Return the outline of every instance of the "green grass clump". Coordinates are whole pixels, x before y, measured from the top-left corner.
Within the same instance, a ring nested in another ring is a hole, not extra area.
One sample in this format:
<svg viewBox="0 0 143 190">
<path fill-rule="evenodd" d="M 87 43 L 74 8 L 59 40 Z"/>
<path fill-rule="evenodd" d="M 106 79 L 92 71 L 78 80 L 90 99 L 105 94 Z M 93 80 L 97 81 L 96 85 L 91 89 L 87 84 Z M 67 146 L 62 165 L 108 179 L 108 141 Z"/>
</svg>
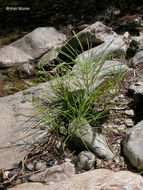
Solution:
<svg viewBox="0 0 143 190">
<path fill-rule="evenodd" d="M 103 66 L 106 60 L 109 59 L 109 56 L 103 59 L 102 54 L 94 59 L 91 52 L 86 58 L 83 53 L 82 61 L 75 57 L 78 55 L 78 51 L 75 51 L 70 45 L 66 46 L 66 47 L 70 54 L 60 51 L 60 53 L 70 59 L 70 63 L 63 63 L 59 58 L 60 65 L 56 71 L 51 77 L 50 85 L 42 101 L 46 102 L 44 104 L 35 102 L 36 108 L 36 118 L 47 126 L 55 132 L 57 137 L 59 140 L 64 136 L 63 148 L 67 141 L 72 139 L 73 134 L 69 128 L 71 122 L 76 119 L 85 118 L 89 123 L 94 120 L 96 121 L 100 120 L 106 116 L 109 112 L 107 107 L 111 99 L 115 96 L 117 92 L 117 88 L 124 74 L 121 68 L 116 74 L 114 70 L 108 75 L 104 76 L 104 83 L 102 78 L 100 75 L 103 70 Z M 84 51 L 81 43 L 77 37 L 82 53 Z M 61 71 L 66 71 L 66 75 L 62 76 Z M 77 65 L 72 69 L 70 65 Z M 77 129 L 75 129 L 74 132 L 75 134 Z"/>
</svg>

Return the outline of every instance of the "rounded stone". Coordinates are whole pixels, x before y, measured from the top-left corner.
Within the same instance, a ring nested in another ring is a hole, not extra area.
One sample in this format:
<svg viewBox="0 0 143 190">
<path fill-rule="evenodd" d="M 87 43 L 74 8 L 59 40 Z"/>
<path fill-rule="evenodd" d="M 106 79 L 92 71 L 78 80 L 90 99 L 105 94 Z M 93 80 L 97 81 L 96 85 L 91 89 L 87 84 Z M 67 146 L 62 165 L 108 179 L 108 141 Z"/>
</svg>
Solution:
<svg viewBox="0 0 143 190">
<path fill-rule="evenodd" d="M 82 151 L 78 156 L 77 166 L 81 169 L 88 170 L 92 169 L 93 168 L 94 168 L 95 163 L 96 159 L 95 155 L 92 153 L 88 151 Z"/>
<path fill-rule="evenodd" d="M 46 163 L 47 162 L 38 161 L 40 162 L 37 162 L 35 166 L 35 170 L 38 170 L 36 171 L 41 170 L 45 170 L 47 168 Z"/>
</svg>

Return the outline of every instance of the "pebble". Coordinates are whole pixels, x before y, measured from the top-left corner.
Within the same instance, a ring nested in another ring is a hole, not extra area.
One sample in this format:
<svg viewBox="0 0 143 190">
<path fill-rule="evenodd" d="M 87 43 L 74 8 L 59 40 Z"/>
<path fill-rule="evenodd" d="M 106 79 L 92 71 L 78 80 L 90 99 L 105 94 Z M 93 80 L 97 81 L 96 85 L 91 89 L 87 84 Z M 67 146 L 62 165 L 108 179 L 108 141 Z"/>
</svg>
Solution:
<svg viewBox="0 0 143 190">
<path fill-rule="evenodd" d="M 134 116 L 134 110 L 130 109 L 131 110 L 125 110 L 125 114 L 129 116 Z"/>
<path fill-rule="evenodd" d="M 128 39 L 130 35 L 129 32 L 125 32 L 123 35 L 123 37 Z"/>
<path fill-rule="evenodd" d="M 65 158 L 65 162 L 72 162 L 72 160 L 68 158 Z"/>
<path fill-rule="evenodd" d="M 92 153 L 88 151 L 82 151 L 78 156 L 77 166 L 81 169 L 88 170 L 92 169 L 93 168 L 94 168 L 95 163 L 96 159 L 95 155 Z"/>
<path fill-rule="evenodd" d="M 8 178 L 10 178 L 16 174 L 16 171 L 9 171 L 8 176 Z"/>
<path fill-rule="evenodd" d="M 125 123 L 128 127 L 132 127 L 134 124 L 133 120 L 131 119 L 125 119 L 124 123 L 125 121 Z"/>
<path fill-rule="evenodd" d="M 117 16 L 121 14 L 121 10 L 116 8 L 117 9 L 113 10 L 113 15 Z"/>
<path fill-rule="evenodd" d="M 27 169 L 31 171 L 33 171 L 34 167 L 35 166 L 31 163 L 28 163 L 26 166 Z"/>
<path fill-rule="evenodd" d="M 40 161 L 36 163 L 35 168 L 36 171 L 41 170 L 45 170 L 47 168 L 46 163 L 47 162 L 42 161 L 44 162 Z"/>
<path fill-rule="evenodd" d="M 124 131 L 126 128 L 127 127 L 123 124 L 118 126 L 118 131 Z"/>
<path fill-rule="evenodd" d="M 3 179 L 8 179 L 9 177 L 8 176 L 10 172 L 8 171 L 4 171 L 3 174 Z"/>
<path fill-rule="evenodd" d="M 55 142 L 55 146 L 59 151 L 62 147 L 62 143 L 60 141 L 56 140 Z"/>
</svg>

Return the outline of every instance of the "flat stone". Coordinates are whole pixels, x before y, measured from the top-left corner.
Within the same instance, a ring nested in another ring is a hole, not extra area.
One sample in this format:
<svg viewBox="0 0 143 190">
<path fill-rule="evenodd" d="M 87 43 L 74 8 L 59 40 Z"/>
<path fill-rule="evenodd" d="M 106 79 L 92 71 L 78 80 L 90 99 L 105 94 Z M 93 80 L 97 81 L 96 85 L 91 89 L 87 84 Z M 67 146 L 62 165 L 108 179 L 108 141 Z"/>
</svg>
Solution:
<svg viewBox="0 0 143 190">
<path fill-rule="evenodd" d="M 143 138 L 143 120 L 141 121 L 131 128 L 127 130 L 126 134 L 123 140 L 123 151 L 125 156 L 126 156 L 133 166 L 141 170 L 143 170 L 143 142 L 142 144 Z"/>
<path fill-rule="evenodd" d="M 34 120 L 30 119 L 31 118 L 33 113 L 34 113 L 34 107 L 30 99 L 31 96 L 35 96 L 41 93 L 43 89 L 49 85 L 49 83 L 45 83 L 35 87 L 33 87 L 23 92 L 16 93 L 16 94 L 0 98 L 0 124 L 1 122 L 0 129 L 0 169 L 3 169 L 8 170 L 18 166 L 19 163 L 27 153 L 28 149 L 31 145 L 32 146 L 34 142 L 38 141 L 45 133 L 43 130 L 41 136 L 41 130 L 37 131 L 37 129 L 32 129 L 32 127 Z"/>
<path fill-rule="evenodd" d="M 90 44 L 98 45 L 105 42 L 109 41 L 109 39 L 112 40 L 118 37 L 118 35 L 114 32 L 113 32 L 111 28 L 106 26 L 101 22 L 97 22 L 87 27 L 71 38 L 71 40 L 69 40 L 65 46 L 69 47 L 68 45 L 69 43 L 71 47 L 75 49 L 76 48 L 80 48 L 79 41 L 78 43 L 77 37 L 81 43 L 83 47 L 86 46 L 87 46 L 87 42 Z M 67 51 L 65 47 L 63 45 L 62 49 L 63 51 Z M 88 41 L 87 40 L 88 38 Z"/>
<path fill-rule="evenodd" d="M 48 185 L 37 183 L 26 183 L 15 186 L 17 187 L 9 188 L 9 190 L 33 190 L 37 189 L 42 190 L 69 190 L 115 190 L 143 190 L 143 177 L 137 174 L 128 171 L 124 171 L 114 172 L 107 169 L 99 169 L 95 170 L 80 174 L 78 174 L 66 180 L 52 184 Z"/>
<path fill-rule="evenodd" d="M 74 174 L 75 176 L 75 170 L 74 165 L 69 162 L 66 162 L 60 165 L 56 165 L 50 168 L 48 168 L 45 170 L 36 174 L 33 174 L 29 179 L 30 181 L 35 182 L 41 182 L 45 183 L 61 181 L 73 176 Z"/>
<path fill-rule="evenodd" d="M 91 61 L 92 59 L 92 62 L 99 61 L 108 57 L 109 60 L 110 55 L 114 53 L 119 53 L 121 54 L 126 52 L 127 48 L 127 47 L 122 37 L 118 36 L 117 38 L 113 40 L 109 39 L 104 43 L 88 50 L 83 52 L 84 53 L 82 53 L 76 58 L 77 62 L 85 62 L 83 61 L 87 58 Z"/>
<path fill-rule="evenodd" d="M 129 116 L 134 116 L 134 110 L 130 109 L 131 110 L 125 110 L 125 114 Z"/>
<path fill-rule="evenodd" d="M 0 49 L 0 67 L 13 67 L 11 66 L 19 67 L 24 64 L 28 64 L 29 66 L 26 65 L 26 66 L 21 69 L 27 71 L 26 69 L 31 66 L 32 68 L 31 61 L 33 64 L 33 61 L 39 58 L 44 54 L 52 49 L 54 49 L 62 46 L 66 39 L 66 36 L 52 27 L 40 27 L 38 28 L 37 28 L 30 33 L 26 35 L 22 38 L 16 41 L 11 44 Z"/>
</svg>

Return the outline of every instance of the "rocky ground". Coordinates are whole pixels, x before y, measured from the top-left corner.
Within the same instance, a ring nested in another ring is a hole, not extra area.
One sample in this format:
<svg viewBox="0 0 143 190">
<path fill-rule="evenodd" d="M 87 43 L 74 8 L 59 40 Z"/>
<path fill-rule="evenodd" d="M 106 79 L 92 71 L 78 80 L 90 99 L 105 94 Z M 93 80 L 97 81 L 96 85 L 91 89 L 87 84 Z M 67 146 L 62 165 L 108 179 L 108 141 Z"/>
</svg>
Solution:
<svg viewBox="0 0 143 190">
<path fill-rule="evenodd" d="M 113 39 L 119 37 L 120 41 L 124 41 L 125 50 L 115 45 L 114 49 L 127 52 L 124 58 L 125 65 L 131 68 L 126 74 L 121 84 L 117 94 L 110 103 L 110 114 L 109 118 L 102 122 L 102 132 L 110 149 L 115 153 L 112 159 L 105 160 L 90 152 L 70 146 L 63 152 L 62 152 L 60 143 L 56 141 L 56 135 L 49 133 L 51 135 L 39 143 L 34 145 L 32 149 L 23 143 L 29 141 L 29 136 L 27 133 L 31 135 L 35 134 L 35 128 L 30 134 L 27 127 L 33 125 L 33 120 L 28 119 L 33 107 L 28 96 L 22 92 L 9 96 L 4 97 L 0 99 L 0 108 L 2 111 L 0 115 L 1 126 L 0 141 L 0 189 L 6 189 L 12 187 L 18 184 L 25 183 L 12 189 L 31 189 L 37 188 L 42 189 L 46 188 L 42 184 L 28 183 L 26 182 L 42 182 L 47 184 L 49 189 L 60 189 L 67 188 L 71 189 L 73 188 L 78 189 L 83 185 L 77 183 L 75 173 L 79 175 L 79 181 L 84 184 L 82 188 L 90 189 L 92 183 L 93 189 L 97 184 L 93 183 L 94 176 L 101 175 L 101 179 L 96 180 L 102 181 L 102 185 L 98 183 L 100 189 L 106 188 L 107 189 L 120 189 L 123 187 L 126 189 L 133 188 L 143 189 L 143 179 L 139 177 L 142 176 L 143 163 L 142 152 L 142 107 L 142 76 L 143 72 L 142 65 L 143 61 L 142 56 L 142 22 L 143 24 L 141 8 L 133 5 L 130 10 L 134 10 L 132 15 L 128 15 L 126 12 L 120 13 L 123 9 L 112 6 L 101 14 L 85 16 L 89 13 L 85 8 L 83 4 L 79 14 L 69 12 L 64 9 L 64 2 L 55 4 L 49 1 L 50 4 L 48 25 L 55 26 L 59 29 L 61 33 L 54 31 L 59 41 L 57 42 L 53 37 L 51 44 L 45 40 L 43 44 L 40 42 L 43 47 L 46 47 L 46 51 L 33 51 L 29 53 L 28 50 L 25 55 L 20 50 L 20 58 L 25 59 L 23 62 L 27 64 L 26 67 L 18 67 L 20 74 L 28 75 L 32 75 L 33 69 L 29 61 L 29 57 L 34 60 L 46 53 L 48 48 L 59 46 L 60 40 L 60 48 L 66 39 L 70 39 L 72 29 L 78 32 L 89 26 L 89 30 L 92 36 L 90 25 L 98 21 L 103 21 L 107 26 L 111 26 L 119 34 L 117 34 L 103 26 L 102 31 L 99 24 L 99 36 L 93 33 L 96 37 L 92 39 L 93 44 L 100 45 L 108 42 L 108 38 Z M 11 35 L 1 34 L 2 39 L 1 46 L 7 45 L 28 33 L 35 26 L 31 25 L 30 28 L 26 29 L 23 33 L 19 32 Z M 3 67 L 9 67 L 13 67 L 12 63 L 6 62 L 6 59 L 1 56 L 9 50 L 9 52 L 16 49 L 0 49 L 0 61 Z M 39 94 L 45 87 L 49 85 L 48 82 L 37 87 L 27 90 L 27 94 L 35 95 Z M 25 49 L 30 46 L 24 44 L 25 37 L 13 46 L 9 46 L 8 48 L 18 47 L 19 48 L 17 44 L 23 43 L 23 49 L 25 53 Z M 93 177 L 87 179 L 86 173 L 80 176 L 80 173 L 90 170 L 94 170 L 87 173 Z M 76 0 L 76 4 L 72 4 L 72 10 L 76 10 L 80 2 Z M 71 187 L 69 177 L 73 179 L 72 183 L 78 184 L 80 186 Z M 124 179 L 124 174 L 131 183 L 126 183 L 130 186 L 126 186 Z M 50 31 L 39 31 L 43 36 Z M 14 58 L 19 65 L 19 57 L 14 57 Z M 58 181 L 64 181 L 61 184 L 53 183 Z M 118 56 L 111 59 L 118 61 Z M 121 181 L 115 180 L 114 175 L 117 180 L 116 174 Z M 74 45 L 74 39 L 72 39 L 70 44 Z M 96 170 L 99 169 L 110 169 L 113 171 L 105 170 Z M 106 180 L 112 182 L 106 185 Z M 64 14 L 58 10 L 65 10 Z M 78 37 L 83 38 L 82 33 Z M 40 130 L 37 136 L 42 134 Z M 86 179 L 89 183 L 84 183 Z M 56 10 L 57 14 L 52 13 Z M 125 35 L 118 36 L 120 33 Z M 18 143 L 15 147 L 16 140 Z M 133 42 L 127 44 L 125 42 Z M 111 49 L 111 53 L 115 51 Z M 118 173 L 111 173 L 115 171 Z M 138 175 L 132 173 L 138 173 Z"/>
</svg>

